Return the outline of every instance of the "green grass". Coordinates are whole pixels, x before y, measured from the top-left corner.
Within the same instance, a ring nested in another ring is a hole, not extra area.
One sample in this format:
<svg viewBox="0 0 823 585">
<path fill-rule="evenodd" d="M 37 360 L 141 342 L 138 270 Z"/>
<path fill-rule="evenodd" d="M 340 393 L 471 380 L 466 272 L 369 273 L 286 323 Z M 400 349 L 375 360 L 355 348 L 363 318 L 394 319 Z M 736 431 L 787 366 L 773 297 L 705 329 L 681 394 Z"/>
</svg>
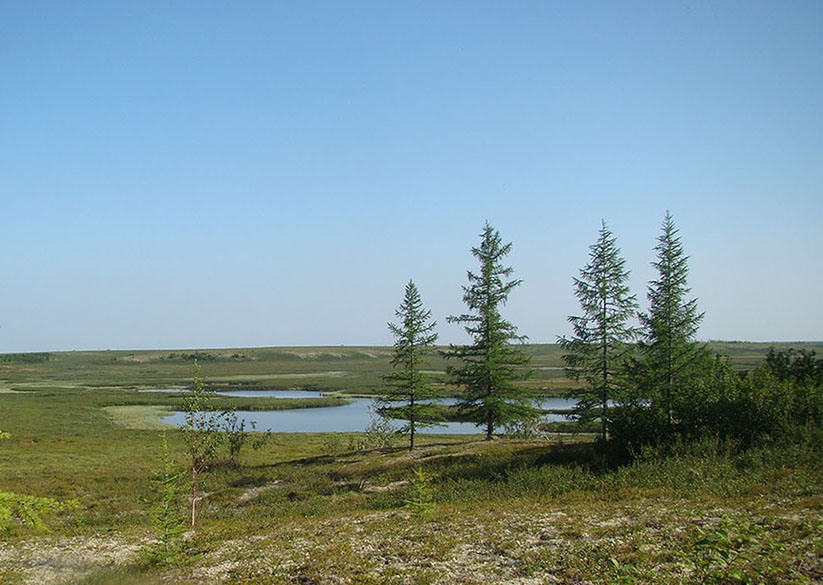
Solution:
<svg viewBox="0 0 823 585">
<path fill-rule="evenodd" d="M 164 423 L 160 420 L 164 417 L 173 414 L 174 411 L 165 406 L 159 405 L 122 405 L 120 406 L 106 406 L 102 407 L 104 412 L 111 417 L 112 421 L 117 425 L 128 429 L 141 430 L 160 430 L 169 429 L 173 426 Z"/>
<path fill-rule="evenodd" d="M 192 360 L 178 358 L 168 359 L 171 354 L 183 355 L 206 354 L 214 358 L 200 362 L 210 384 L 217 387 L 301 389 L 306 388 L 375 390 L 381 383 L 381 377 L 387 370 L 391 351 L 386 348 L 303 348 L 203 350 L 180 352 L 158 351 L 103 351 L 52 353 L 47 361 L 38 361 L 34 363 L 0 361 L 0 379 L 5 379 L 5 386 L 23 388 L 59 381 L 61 385 L 110 386 L 145 388 L 182 387 L 190 384 Z M 242 359 L 232 358 L 242 354 Z"/>
<path fill-rule="evenodd" d="M 151 423 L 155 414 L 179 406 L 179 393 L 139 393 L 136 388 L 185 386 L 191 378 L 190 364 L 165 352 L 82 352 L 50 355 L 48 361 L 0 360 L 0 428 L 13 436 L 0 442 L 0 490 L 77 502 L 77 507 L 45 516 L 50 533 L 22 527 L 1 536 L 0 583 L 72 583 L 415 583 L 811 583 L 823 581 L 823 450 L 819 430 L 811 429 L 797 446 L 764 445 L 740 454 L 732 446 L 709 441 L 664 459 L 648 452 L 631 466 L 608 468 L 592 444 L 577 439 L 480 441 L 478 436 L 422 436 L 415 452 L 399 448 L 358 450 L 365 444 L 363 434 L 274 434 L 262 449 L 244 451 L 240 469 L 219 462 L 205 476 L 199 523 L 177 564 L 154 566 L 138 554 L 156 535 L 149 512 L 156 497 L 151 479 L 161 469 L 161 434 Z M 219 351 L 201 363 L 203 375 L 215 385 L 264 387 L 274 380 L 350 393 L 376 388 L 389 358 L 387 348 L 287 348 Z M 426 473 L 432 504 L 424 517 L 410 509 L 417 469 Z M 559 368 L 557 346 L 529 346 L 539 367 Z M 186 467 L 181 432 L 168 430 L 171 456 L 180 470 Z M 769 347 L 734 344 L 740 365 Z M 272 407 L 280 403 L 260 398 L 246 405 Z"/>
</svg>

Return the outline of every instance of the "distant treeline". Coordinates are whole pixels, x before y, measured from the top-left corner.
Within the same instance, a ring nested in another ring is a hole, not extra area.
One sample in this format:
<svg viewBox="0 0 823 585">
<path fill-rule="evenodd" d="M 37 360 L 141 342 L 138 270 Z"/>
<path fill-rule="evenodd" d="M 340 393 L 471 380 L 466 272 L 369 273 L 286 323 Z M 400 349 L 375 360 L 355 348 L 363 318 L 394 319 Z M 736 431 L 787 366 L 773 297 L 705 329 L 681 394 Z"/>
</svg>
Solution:
<svg viewBox="0 0 823 585">
<path fill-rule="evenodd" d="M 216 361 L 220 359 L 241 360 L 245 360 L 250 359 L 246 354 L 235 353 L 229 356 L 222 355 L 218 355 L 208 352 L 198 351 L 190 353 L 180 352 L 173 352 L 162 358 L 161 359 L 172 361 L 185 361 L 190 362 L 195 360 L 199 362 L 205 362 Z"/>
<path fill-rule="evenodd" d="M 51 358 L 51 354 L 47 352 L 37 352 L 35 353 L 24 353 L 4 354 L 0 354 L 0 362 L 7 363 L 41 363 L 48 362 Z"/>
</svg>

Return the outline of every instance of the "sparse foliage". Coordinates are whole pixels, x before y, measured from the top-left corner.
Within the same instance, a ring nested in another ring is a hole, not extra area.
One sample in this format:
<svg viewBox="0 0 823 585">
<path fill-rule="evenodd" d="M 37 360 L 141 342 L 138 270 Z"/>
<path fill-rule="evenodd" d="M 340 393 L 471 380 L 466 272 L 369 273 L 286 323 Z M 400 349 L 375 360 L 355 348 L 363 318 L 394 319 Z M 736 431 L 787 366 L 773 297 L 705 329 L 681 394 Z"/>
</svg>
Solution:
<svg viewBox="0 0 823 585">
<path fill-rule="evenodd" d="M 215 413 L 211 407 L 211 393 L 206 387 L 204 381 L 201 377 L 199 364 L 195 361 L 193 366 L 192 383 L 190 391 L 184 400 L 183 407 L 185 414 L 185 424 L 182 430 L 186 445 L 189 462 L 190 480 L 190 526 L 194 528 L 196 521 L 196 508 L 199 497 L 199 486 L 201 479 L 201 475 L 212 463 L 223 438 L 221 431 L 220 418 L 219 413 Z"/>
<path fill-rule="evenodd" d="M 223 437 L 228 449 L 229 463 L 232 467 L 237 468 L 241 467 L 241 451 L 248 443 L 254 451 L 262 448 L 268 441 L 271 435 L 270 429 L 265 432 L 256 432 L 256 421 L 250 421 L 247 429 L 246 420 L 239 416 L 234 408 L 220 412 L 220 427 Z"/>
<path fill-rule="evenodd" d="M 240 454 L 242 449 L 248 441 L 249 433 L 246 429 L 246 421 L 238 416 L 236 411 L 232 409 L 221 412 L 222 424 L 222 430 L 229 454 L 229 464 L 236 468 L 240 466 Z M 250 426 L 252 432 L 256 427 L 256 422 L 251 421 Z"/>
<path fill-rule="evenodd" d="M 381 449 L 393 446 L 396 442 L 399 436 L 392 426 L 389 420 L 382 416 L 379 412 L 384 401 L 376 399 L 370 407 L 370 418 L 364 432 L 355 436 L 350 439 L 347 448 L 352 451 L 359 451 L 375 449 Z M 333 441 L 329 444 L 333 448 L 336 442 L 339 449 L 339 441 Z"/>
<path fill-rule="evenodd" d="M 452 346 L 446 356 L 460 361 L 461 365 L 447 368 L 452 381 L 466 390 L 459 408 L 480 426 L 485 427 L 486 440 L 491 440 L 498 426 L 534 416 L 535 409 L 530 404 L 528 391 L 514 382 L 529 375 L 525 367 L 530 359 L 519 346 L 526 338 L 517 334 L 517 328 L 502 317 L 500 310 L 505 304 L 511 291 L 523 281 L 519 279 L 508 280 L 514 269 L 503 265 L 503 259 L 511 251 L 511 243 L 503 244 L 500 234 L 486 222 L 482 235 L 480 246 L 472 248 L 472 253 L 481 265 L 479 273 L 467 272 L 469 285 L 463 287 L 463 299 L 469 310 L 466 314 L 448 317 L 448 321 L 462 324 L 472 339 L 471 345 Z"/>
</svg>

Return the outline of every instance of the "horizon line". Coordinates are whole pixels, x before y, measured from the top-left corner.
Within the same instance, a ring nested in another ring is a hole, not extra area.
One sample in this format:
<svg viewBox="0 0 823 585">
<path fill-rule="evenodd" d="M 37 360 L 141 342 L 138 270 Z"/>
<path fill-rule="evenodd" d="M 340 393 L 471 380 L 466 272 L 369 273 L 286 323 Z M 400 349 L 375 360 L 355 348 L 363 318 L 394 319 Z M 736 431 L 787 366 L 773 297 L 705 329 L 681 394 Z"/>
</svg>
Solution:
<svg viewBox="0 0 823 585">
<path fill-rule="evenodd" d="M 16 351 L 0 351 L 0 356 L 13 355 L 65 353 L 136 352 L 226 351 L 279 349 L 344 348 L 392 348 L 393 344 L 305 344 L 283 345 L 262 345 L 223 347 L 170 347 L 148 348 L 84 348 Z M 823 345 L 823 340 L 790 340 L 786 341 L 772 340 L 764 340 L 707 339 L 709 340 L 696 340 L 697 343 L 715 344 L 724 343 L 728 344 L 789 345 L 794 344 Z M 523 344 L 527 346 L 550 345 L 559 345 L 559 342 L 527 342 Z M 434 347 L 448 347 L 461 344 L 442 344 Z"/>
</svg>

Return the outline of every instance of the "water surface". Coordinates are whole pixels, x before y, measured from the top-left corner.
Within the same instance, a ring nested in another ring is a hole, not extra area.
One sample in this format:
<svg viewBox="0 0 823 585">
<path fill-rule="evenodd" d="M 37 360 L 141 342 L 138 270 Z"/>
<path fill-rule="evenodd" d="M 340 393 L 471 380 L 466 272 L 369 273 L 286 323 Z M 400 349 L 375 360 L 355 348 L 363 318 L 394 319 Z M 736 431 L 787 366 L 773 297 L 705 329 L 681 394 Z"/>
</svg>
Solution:
<svg viewBox="0 0 823 585">
<path fill-rule="evenodd" d="M 246 421 L 247 429 L 254 421 L 257 431 L 266 431 L 290 433 L 347 432 L 363 432 L 371 421 L 380 417 L 373 410 L 374 400 L 365 398 L 354 398 L 347 404 L 339 406 L 293 409 L 274 411 L 237 411 L 238 417 Z M 311 391 L 263 390 L 253 391 L 219 391 L 220 395 L 246 397 L 306 398 L 323 396 L 321 392 Z M 472 434 L 484 431 L 472 423 L 450 422 L 433 426 L 419 428 L 419 432 L 435 434 Z M 557 398 L 547 398 L 538 402 L 541 408 L 549 410 L 568 410 L 574 407 L 575 401 L 571 399 Z M 177 412 L 172 415 L 164 418 L 164 422 L 180 426 L 185 425 L 185 413 Z M 549 414 L 544 416 L 545 421 L 560 421 L 566 418 L 560 414 Z M 453 398 L 433 399 L 431 403 L 454 404 L 458 401 Z M 402 421 L 393 421 L 388 421 L 394 429 L 402 427 Z"/>
</svg>

